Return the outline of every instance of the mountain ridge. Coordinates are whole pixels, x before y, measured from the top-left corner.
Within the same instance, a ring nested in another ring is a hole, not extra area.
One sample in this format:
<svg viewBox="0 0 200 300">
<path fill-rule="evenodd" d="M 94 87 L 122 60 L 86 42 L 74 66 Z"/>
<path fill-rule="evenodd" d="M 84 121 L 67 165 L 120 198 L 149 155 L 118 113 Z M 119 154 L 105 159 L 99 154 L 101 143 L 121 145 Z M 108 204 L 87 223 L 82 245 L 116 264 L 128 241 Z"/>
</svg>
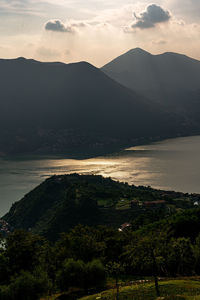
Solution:
<svg viewBox="0 0 200 300">
<path fill-rule="evenodd" d="M 113 60 L 101 68 L 102 71 L 116 81 L 128 88 L 134 90 L 148 99 L 152 102 L 156 102 L 161 104 L 169 111 L 176 113 L 189 120 L 194 121 L 198 128 L 200 125 L 200 121 L 196 116 L 197 112 L 200 113 L 200 100 L 196 101 L 199 94 L 200 80 L 200 61 L 185 55 L 172 52 L 166 52 L 158 55 L 148 54 L 140 50 L 132 49 Z"/>
<path fill-rule="evenodd" d="M 0 113 L 0 137 L 2 142 L 0 146 L 0 152 L 10 154 L 34 152 L 41 153 L 65 153 L 69 154 L 98 153 L 105 152 L 110 149 L 117 149 L 131 145 L 131 141 L 140 138 L 150 138 L 159 136 L 166 137 L 184 132 L 180 121 L 173 114 L 169 114 L 159 105 L 149 102 L 146 98 L 116 82 L 97 68 L 86 62 L 68 64 L 50 63 L 45 63 L 20 58 L 13 60 L 0 60 L 0 78 L 1 86 Z"/>
<path fill-rule="evenodd" d="M 148 79 L 151 79 L 149 75 L 153 75 L 155 81 L 160 81 L 164 75 L 168 76 L 165 81 L 166 86 L 173 83 L 169 75 L 164 73 L 170 70 L 176 73 L 176 78 L 171 75 L 174 80 L 178 81 L 177 74 L 184 76 L 181 80 L 182 87 L 184 88 L 184 81 L 186 78 L 190 78 L 191 74 L 190 73 L 188 77 L 187 70 L 191 73 L 196 71 L 200 72 L 200 61 L 192 58 L 183 54 L 179 54 L 174 52 L 166 52 L 159 54 L 154 55 L 139 48 L 135 48 L 130 50 L 114 59 L 110 62 L 104 65 L 101 69 L 103 71 L 109 76 L 113 79 L 127 87 L 136 91 L 142 92 L 142 88 L 145 90 L 151 90 L 152 81 L 150 81 L 148 85 Z M 199 81 L 193 74 L 193 78 L 195 82 L 195 86 L 199 86 Z M 178 73 L 180 66 L 180 60 L 182 64 L 183 73 Z M 137 85 L 139 81 L 134 84 L 134 80 L 138 80 L 138 76 L 141 82 L 138 89 Z M 179 63 L 178 68 L 174 63 Z M 128 77 L 128 76 L 132 76 L 132 80 Z M 187 84 L 186 80 L 185 82 L 186 86 Z M 167 81 L 168 78 L 169 84 Z"/>
</svg>

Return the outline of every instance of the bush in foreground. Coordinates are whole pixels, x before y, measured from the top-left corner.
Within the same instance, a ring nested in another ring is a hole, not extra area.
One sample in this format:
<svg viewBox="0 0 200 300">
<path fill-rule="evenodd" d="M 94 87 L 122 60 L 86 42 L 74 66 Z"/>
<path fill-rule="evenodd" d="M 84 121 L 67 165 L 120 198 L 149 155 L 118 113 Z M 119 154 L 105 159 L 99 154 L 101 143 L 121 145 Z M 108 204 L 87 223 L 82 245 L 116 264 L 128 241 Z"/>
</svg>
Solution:
<svg viewBox="0 0 200 300">
<path fill-rule="evenodd" d="M 67 259 L 69 260 L 65 260 L 62 267 L 59 271 L 57 275 L 57 282 L 58 288 L 62 291 L 66 291 L 71 287 L 77 287 L 85 290 L 86 291 L 91 288 L 97 289 L 103 287 L 105 282 L 106 276 L 105 269 L 100 260 L 94 260 L 90 262 L 86 263 L 80 260 L 77 261 L 73 259 Z"/>
<path fill-rule="evenodd" d="M 40 299 L 40 297 L 47 294 L 50 287 L 50 283 L 46 274 L 41 272 L 42 273 L 33 275 L 31 273 L 27 272 L 21 272 L 21 273 L 17 278 L 13 278 L 11 282 L 8 286 L 1 286 L 0 289 L 0 300 L 14 300 L 18 299 L 23 300 L 36 300 Z"/>
</svg>

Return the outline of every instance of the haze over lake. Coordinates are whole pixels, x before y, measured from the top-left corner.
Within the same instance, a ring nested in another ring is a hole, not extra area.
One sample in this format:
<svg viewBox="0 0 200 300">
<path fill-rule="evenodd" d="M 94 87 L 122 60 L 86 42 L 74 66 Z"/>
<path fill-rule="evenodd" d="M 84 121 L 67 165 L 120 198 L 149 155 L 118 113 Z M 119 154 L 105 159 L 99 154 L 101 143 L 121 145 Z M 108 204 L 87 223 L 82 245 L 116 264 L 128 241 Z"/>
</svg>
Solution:
<svg viewBox="0 0 200 300">
<path fill-rule="evenodd" d="M 4 215 L 9 209 L 13 202 L 20 200 L 23 196 L 46 178 L 52 175 L 57 174 L 73 173 L 76 172 L 82 174 L 99 174 L 105 176 L 109 176 L 116 180 L 127 182 L 130 184 L 150 186 L 161 189 L 172 190 L 194 193 L 200 193 L 200 136 L 171 139 L 149 145 L 133 147 L 111 155 L 89 159 L 81 160 L 62 158 L 51 159 L 47 158 L 36 159 L 30 158 L 17 158 L 10 160 L 0 159 L 0 216 Z"/>
</svg>

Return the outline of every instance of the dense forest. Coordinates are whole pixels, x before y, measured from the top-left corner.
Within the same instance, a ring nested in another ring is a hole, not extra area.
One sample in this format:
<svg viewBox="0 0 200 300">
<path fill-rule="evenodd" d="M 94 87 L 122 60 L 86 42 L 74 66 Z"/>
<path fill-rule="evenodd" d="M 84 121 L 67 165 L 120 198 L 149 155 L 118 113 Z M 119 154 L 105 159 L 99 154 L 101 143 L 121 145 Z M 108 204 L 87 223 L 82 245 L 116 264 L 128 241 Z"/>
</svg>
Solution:
<svg viewBox="0 0 200 300">
<path fill-rule="evenodd" d="M 57 241 L 53 243 L 40 236 L 27 231 L 17 230 L 8 235 L 6 239 L 2 239 L 2 243 L 0 259 L 0 299 L 38 299 L 45 295 L 55 294 L 62 295 L 62 299 L 77 299 L 85 295 L 93 294 L 107 288 L 110 277 L 118 284 L 119 280 L 124 277 L 135 279 L 148 277 L 154 277 L 157 281 L 158 277 L 168 277 L 200 275 L 200 209 L 195 209 L 176 214 L 164 220 L 148 224 L 134 231 L 134 223 L 129 227 L 121 231 L 105 226 L 94 227 L 79 225 L 66 233 L 62 233 Z M 159 296 L 159 286 L 157 282 L 157 292 Z"/>
</svg>

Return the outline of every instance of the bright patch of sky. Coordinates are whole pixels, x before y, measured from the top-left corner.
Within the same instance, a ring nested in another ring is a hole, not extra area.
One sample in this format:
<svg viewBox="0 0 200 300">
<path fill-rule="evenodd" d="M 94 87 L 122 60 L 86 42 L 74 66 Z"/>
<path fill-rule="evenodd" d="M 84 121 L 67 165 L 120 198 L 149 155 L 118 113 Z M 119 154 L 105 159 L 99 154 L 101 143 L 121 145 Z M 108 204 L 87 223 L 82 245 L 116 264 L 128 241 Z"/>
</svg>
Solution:
<svg viewBox="0 0 200 300">
<path fill-rule="evenodd" d="M 97 66 L 100 66 L 124 52 L 132 48 L 139 47 L 153 53 L 159 53 L 167 51 L 172 51 L 186 54 L 193 57 L 200 59 L 199 49 L 200 45 L 199 37 L 200 31 L 200 0 L 157 0 L 153 1 L 147 0 L 58 0 L 0 0 L 0 57 L 5 58 L 11 58 L 19 56 L 23 56 L 44 61 L 55 61 L 72 62 L 82 60 L 86 60 Z"/>
</svg>

